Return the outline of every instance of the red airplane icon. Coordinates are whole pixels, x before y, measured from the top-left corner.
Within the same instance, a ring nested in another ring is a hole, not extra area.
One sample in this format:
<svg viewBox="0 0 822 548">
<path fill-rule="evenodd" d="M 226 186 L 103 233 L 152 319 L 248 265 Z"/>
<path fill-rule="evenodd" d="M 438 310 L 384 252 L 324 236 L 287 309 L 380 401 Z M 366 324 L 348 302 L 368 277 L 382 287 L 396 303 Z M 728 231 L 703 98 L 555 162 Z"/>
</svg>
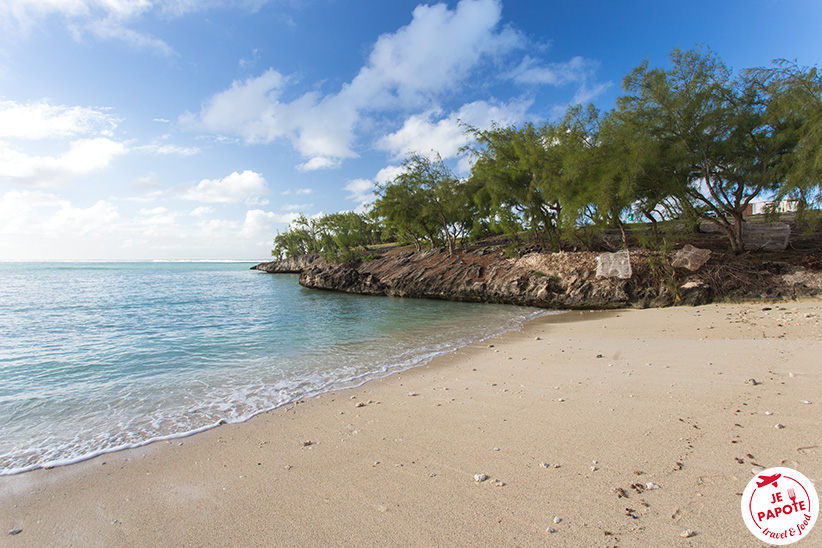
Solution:
<svg viewBox="0 0 822 548">
<path fill-rule="evenodd" d="M 778 487 L 777 481 L 781 476 L 781 474 L 777 474 L 770 476 L 764 475 L 757 478 L 763 481 L 757 483 L 757 488 L 761 488 L 766 486 L 772 483 L 774 487 Z"/>
</svg>

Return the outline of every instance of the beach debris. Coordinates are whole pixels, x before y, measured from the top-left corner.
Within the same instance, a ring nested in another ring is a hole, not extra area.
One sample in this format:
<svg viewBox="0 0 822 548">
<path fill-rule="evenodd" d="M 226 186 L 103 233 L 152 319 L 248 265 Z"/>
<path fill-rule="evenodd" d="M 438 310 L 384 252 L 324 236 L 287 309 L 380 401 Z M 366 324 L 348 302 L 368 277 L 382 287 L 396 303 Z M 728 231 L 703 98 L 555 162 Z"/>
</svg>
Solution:
<svg viewBox="0 0 822 548">
<path fill-rule="evenodd" d="M 754 466 L 751 470 L 752 474 L 756 475 L 764 471 L 764 467 L 758 466 Z"/>
<path fill-rule="evenodd" d="M 674 255 L 671 265 L 676 268 L 684 268 L 693 271 L 697 271 L 707 262 L 711 255 L 711 251 L 707 249 L 701 249 L 687 243 L 683 248 L 677 251 Z"/>
<path fill-rule="evenodd" d="M 414 397 L 419 396 L 419 393 L 415 392 L 409 392 L 408 395 L 410 397 Z"/>
<path fill-rule="evenodd" d="M 760 384 L 762 383 L 753 378 L 750 378 L 746 380 L 745 379 L 744 383 L 750 385 L 755 386 Z"/>
<path fill-rule="evenodd" d="M 633 489 L 638 492 L 636 493 L 641 493 L 646 489 L 645 485 L 644 485 L 640 483 L 636 483 L 629 487 Z"/>
<path fill-rule="evenodd" d="M 627 493 L 623 488 L 619 487 L 612 487 L 612 492 L 616 493 L 618 496 L 618 498 L 628 498 L 628 494 Z"/>
<path fill-rule="evenodd" d="M 634 509 L 630 508 L 626 508 L 625 511 L 625 515 L 630 517 L 633 519 L 639 519 L 639 516 L 636 515 L 636 511 Z"/>
<path fill-rule="evenodd" d="M 315 444 L 314 443 L 314 442 L 310 440 L 305 440 L 301 442 L 301 446 L 304 447 L 309 447 Z"/>
<path fill-rule="evenodd" d="M 359 408 L 367 406 L 366 405 L 366 403 L 361 401 L 360 401 L 355 404 L 355 407 Z"/>
<path fill-rule="evenodd" d="M 550 526 L 548 526 L 546 530 L 547 533 L 552 534 L 556 532 L 556 531 L 557 530 Z"/>
<path fill-rule="evenodd" d="M 602 354 L 597 354 L 596 358 L 600 359 L 605 357 L 604 356 L 603 354 Z"/>
<path fill-rule="evenodd" d="M 431 473 L 429 473 L 429 477 L 434 478 L 432 477 L 436 477 L 437 474 L 433 472 Z"/>
<path fill-rule="evenodd" d="M 534 340 L 538 341 L 543 339 L 540 338 L 542 337 L 537 336 Z"/>
<path fill-rule="evenodd" d="M 492 484 L 498 487 L 501 487 L 506 485 L 506 483 L 498 479 L 494 479 Z"/>
<path fill-rule="evenodd" d="M 772 411 L 766 411 L 765 414 L 766 416 L 770 416 L 774 414 Z"/>
<path fill-rule="evenodd" d="M 690 529 L 687 529 L 681 533 L 680 534 L 681 537 L 685 538 L 689 538 L 694 536 L 698 533 Z"/>
<path fill-rule="evenodd" d="M 494 344 L 490 344 L 489 343 L 488 348 L 494 348 L 495 346 Z"/>
<path fill-rule="evenodd" d="M 627 279 L 631 278 L 632 274 L 630 256 L 627 250 L 611 253 L 603 253 L 596 258 L 597 264 L 596 277 Z"/>
<path fill-rule="evenodd" d="M 558 398 L 557 401 L 559 402 L 563 402 L 566 400 L 563 398 Z"/>
<path fill-rule="evenodd" d="M 8 532 L 8 535 L 15 536 L 21 533 L 22 533 L 22 529 L 16 528 L 18 529 L 13 529 Z"/>
<path fill-rule="evenodd" d="M 498 447 L 494 447 L 492 450 L 496 452 L 500 451 L 500 448 Z"/>
<path fill-rule="evenodd" d="M 647 482 L 645 487 L 649 490 L 653 490 L 660 489 L 660 486 L 652 482 Z"/>
<path fill-rule="evenodd" d="M 486 481 L 489 477 L 489 476 L 483 473 L 479 474 L 475 474 L 473 477 L 475 482 L 480 483 Z"/>
<path fill-rule="evenodd" d="M 558 516 L 556 516 L 553 518 L 553 522 L 556 524 L 558 524 L 562 522 L 562 518 Z"/>
<path fill-rule="evenodd" d="M 795 378 L 796 376 L 796 374 L 792 372 L 789 372 L 788 375 L 790 378 Z"/>
<path fill-rule="evenodd" d="M 550 468 L 550 464 L 544 461 L 543 461 L 541 462 L 540 463 L 540 467 L 547 469 Z"/>
<path fill-rule="evenodd" d="M 812 404 L 812 402 L 808 400 L 803 400 L 799 403 L 810 405 L 808 404 Z"/>
<path fill-rule="evenodd" d="M 783 424 L 779 423 L 778 423 L 773 427 L 776 429 L 783 429 L 786 427 Z"/>
</svg>

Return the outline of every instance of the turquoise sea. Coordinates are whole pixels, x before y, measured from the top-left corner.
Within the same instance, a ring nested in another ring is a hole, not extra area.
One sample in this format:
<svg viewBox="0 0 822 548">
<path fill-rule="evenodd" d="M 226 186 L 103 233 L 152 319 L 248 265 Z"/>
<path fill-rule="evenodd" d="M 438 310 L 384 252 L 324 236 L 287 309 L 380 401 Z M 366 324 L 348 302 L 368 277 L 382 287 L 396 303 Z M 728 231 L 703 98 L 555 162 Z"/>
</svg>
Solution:
<svg viewBox="0 0 822 548">
<path fill-rule="evenodd" d="M 182 436 L 225 422 L 243 421 L 256 414 L 317 393 L 350 386 L 425 362 L 435 356 L 515 327 L 545 311 L 512 306 L 359 296 L 300 288 L 296 275 L 272 275 L 249 270 L 249 263 L 4 263 L 0 264 L 0 475 L 72 462 L 105 452 L 140 445 L 152 440 Z"/>
</svg>

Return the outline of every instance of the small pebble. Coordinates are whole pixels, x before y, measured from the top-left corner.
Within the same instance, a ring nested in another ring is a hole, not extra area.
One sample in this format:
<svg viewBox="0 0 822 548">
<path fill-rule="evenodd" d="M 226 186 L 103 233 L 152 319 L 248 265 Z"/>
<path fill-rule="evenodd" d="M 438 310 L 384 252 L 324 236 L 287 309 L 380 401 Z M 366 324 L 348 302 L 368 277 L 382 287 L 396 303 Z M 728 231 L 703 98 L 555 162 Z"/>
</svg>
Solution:
<svg viewBox="0 0 822 548">
<path fill-rule="evenodd" d="M 408 395 L 410 397 L 415 397 L 419 395 L 418 393 L 414 392 L 409 392 Z"/>
<path fill-rule="evenodd" d="M 796 377 L 795 373 L 791 372 L 789 372 L 788 375 L 789 377 L 794 378 Z"/>
<path fill-rule="evenodd" d="M 306 447 L 312 446 L 314 443 L 314 442 L 310 440 L 306 440 L 301 442 L 301 446 Z"/>
<path fill-rule="evenodd" d="M 366 404 L 364 402 L 360 401 L 356 403 L 355 407 L 360 408 L 366 406 Z"/>
<path fill-rule="evenodd" d="M 783 424 L 779 423 L 778 423 L 773 427 L 776 429 L 783 429 L 786 427 Z"/>
<path fill-rule="evenodd" d="M 474 477 L 474 481 L 478 483 L 480 483 L 486 481 L 489 477 L 485 474 L 475 474 Z"/>
<path fill-rule="evenodd" d="M 547 469 L 550 467 L 550 464 L 546 462 L 542 461 L 544 462 L 540 462 L 540 467 Z"/>
<path fill-rule="evenodd" d="M 694 536 L 697 534 L 694 530 L 687 529 L 680 534 L 681 537 L 685 538 L 689 538 Z"/>
<path fill-rule="evenodd" d="M 554 527 L 549 526 L 548 528 L 547 526 L 546 532 L 552 534 L 556 532 L 556 529 L 552 528 Z"/>
<path fill-rule="evenodd" d="M 766 411 L 765 414 L 766 416 L 770 416 L 774 414 L 773 413 L 772 411 Z"/>
<path fill-rule="evenodd" d="M 501 487 L 506 485 L 505 483 L 498 479 L 495 479 L 493 482 L 494 485 L 498 487 Z"/>
<path fill-rule="evenodd" d="M 535 340 L 539 341 L 540 339 L 541 341 L 541 337 L 537 336 L 536 338 L 535 336 Z"/>
<path fill-rule="evenodd" d="M 745 381 L 745 384 L 747 384 L 755 386 L 762 383 L 757 381 L 753 378 L 750 378 Z"/>
<path fill-rule="evenodd" d="M 559 402 L 563 402 L 566 400 L 563 398 L 558 398 L 557 401 Z"/>
<path fill-rule="evenodd" d="M 556 516 L 553 518 L 553 522 L 556 524 L 558 524 L 562 522 L 562 518 L 558 517 L 560 516 Z"/>
<path fill-rule="evenodd" d="M 811 404 L 812 402 L 808 400 L 802 400 L 801 403 L 804 404 Z"/>
</svg>

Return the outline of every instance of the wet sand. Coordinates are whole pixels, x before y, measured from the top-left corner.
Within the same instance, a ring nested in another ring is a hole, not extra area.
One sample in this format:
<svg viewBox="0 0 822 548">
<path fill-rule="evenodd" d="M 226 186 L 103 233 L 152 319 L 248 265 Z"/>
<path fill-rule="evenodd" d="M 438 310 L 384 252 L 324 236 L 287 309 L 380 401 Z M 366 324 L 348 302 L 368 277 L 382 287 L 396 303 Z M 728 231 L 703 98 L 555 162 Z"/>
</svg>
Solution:
<svg viewBox="0 0 822 548">
<path fill-rule="evenodd" d="M 79 464 L 0 478 L 0 546 L 159 546 L 245 547 L 254 546 L 596 546 L 763 546 L 744 527 L 739 500 L 754 467 L 788 466 L 817 481 L 822 478 L 822 302 L 778 304 L 712 305 L 702 307 L 567 314 L 535 320 L 520 330 L 460 350 L 416 369 L 281 408 L 238 425 L 226 425 L 190 437 L 106 455 Z M 822 531 L 817 526 L 799 546 L 822 544 Z"/>
</svg>

